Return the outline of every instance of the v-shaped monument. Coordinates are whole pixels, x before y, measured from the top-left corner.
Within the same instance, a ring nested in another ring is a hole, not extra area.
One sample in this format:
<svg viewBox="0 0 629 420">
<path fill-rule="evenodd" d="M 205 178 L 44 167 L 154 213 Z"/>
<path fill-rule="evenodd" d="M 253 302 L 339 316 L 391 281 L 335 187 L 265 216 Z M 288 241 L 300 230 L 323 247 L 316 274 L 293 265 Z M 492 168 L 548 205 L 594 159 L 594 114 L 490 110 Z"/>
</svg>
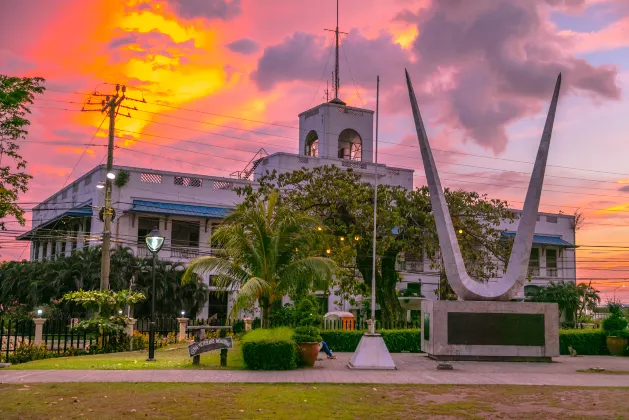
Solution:
<svg viewBox="0 0 629 420">
<path fill-rule="evenodd" d="M 421 349 L 435 360 L 459 360 L 550 361 L 552 357 L 559 357 L 558 320 L 558 306 L 554 303 L 515 302 L 511 300 L 527 281 L 528 268 L 555 115 L 561 83 L 561 74 L 558 75 L 513 246 L 504 276 L 495 281 L 484 282 L 474 279 L 467 273 L 443 190 L 409 75 L 406 70 L 406 78 L 423 164 L 425 171 L 446 275 L 453 290 L 458 295 L 459 301 L 422 301 L 422 320 Z"/>
</svg>

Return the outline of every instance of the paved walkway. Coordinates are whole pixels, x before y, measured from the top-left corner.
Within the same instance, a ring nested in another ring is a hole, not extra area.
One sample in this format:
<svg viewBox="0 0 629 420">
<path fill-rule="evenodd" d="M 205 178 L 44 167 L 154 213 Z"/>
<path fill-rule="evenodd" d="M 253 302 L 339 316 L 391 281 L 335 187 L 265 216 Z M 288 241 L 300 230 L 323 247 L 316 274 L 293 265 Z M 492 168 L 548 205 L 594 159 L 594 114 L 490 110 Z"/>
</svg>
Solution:
<svg viewBox="0 0 629 420">
<path fill-rule="evenodd" d="M 169 382 L 248 383 L 358 383 L 381 384 L 460 384 L 465 385 L 478 384 L 588 386 L 616 386 L 629 387 L 629 375 L 580 373 L 576 371 L 591 368 L 603 368 L 609 371 L 629 371 L 629 358 L 597 356 L 569 357 L 558 357 L 551 363 L 451 362 L 455 370 L 448 371 L 436 370 L 437 363 L 420 354 L 393 354 L 398 369 L 394 371 L 352 371 L 346 367 L 352 353 L 337 353 L 338 360 L 322 360 L 317 362 L 315 368 L 281 372 L 220 370 L 6 370 L 0 370 L 0 383 L 91 382 Z"/>
</svg>

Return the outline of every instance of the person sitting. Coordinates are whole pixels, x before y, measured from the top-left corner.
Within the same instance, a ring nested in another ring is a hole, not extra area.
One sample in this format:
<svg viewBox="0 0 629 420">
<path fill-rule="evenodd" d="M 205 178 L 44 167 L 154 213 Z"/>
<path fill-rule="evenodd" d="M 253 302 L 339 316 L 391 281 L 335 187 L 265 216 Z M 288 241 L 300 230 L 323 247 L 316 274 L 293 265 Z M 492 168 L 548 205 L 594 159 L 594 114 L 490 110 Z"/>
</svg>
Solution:
<svg viewBox="0 0 629 420">
<path fill-rule="evenodd" d="M 336 355 L 335 357 L 332 352 L 328 346 L 323 340 L 321 343 L 322 349 L 326 354 L 328 359 L 336 359 Z"/>
</svg>

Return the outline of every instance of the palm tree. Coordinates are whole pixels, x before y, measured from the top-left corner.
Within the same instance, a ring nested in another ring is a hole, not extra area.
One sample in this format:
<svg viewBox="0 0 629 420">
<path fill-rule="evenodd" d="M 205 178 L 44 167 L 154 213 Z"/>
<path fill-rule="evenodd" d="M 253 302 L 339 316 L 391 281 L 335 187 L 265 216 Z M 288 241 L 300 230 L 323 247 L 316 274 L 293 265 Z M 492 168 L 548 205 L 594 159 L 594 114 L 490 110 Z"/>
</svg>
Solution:
<svg viewBox="0 0 629 420">
<path fill-rule="evenodd" d="M 578 315 L 577 319 L 581 318 L 584 313 L 586 309 L 592 311 L 600 304 L 601 300 L 599 294 L 600 292 L 592 287 L 590 282 L 589 284 L 581 283 L 577 286 L 577 290 L 579 295 L 580 300 L 580 304 L 578 310 Z"/>
<path fill-rule="evenodd" d="M 271 305 L 287 294 L 294 294 L 317 289 L 327 290 L 332 279 L 334 265 L 330 259 L 319 256 L 323 245 L 320 225 L 317 220 L 303 213 L 292 211 L 279 202 L 279 194 L 273 192 L 266 202 L 259 200 L 251 205 L 240 205 L 217 229 L 214 238 L 224 248 L 224 255 L 199 258 L 191 262 L 182 280 L 185 284 L 197 280 L 196 274 L 211 274 L 211 282 L 219 291 L 238 290 L 238 294 L 233 311 L 252 306 L 256 300 L 261 305 L 263 326 L 268 328 L 269 312 Z"/>
</svg>

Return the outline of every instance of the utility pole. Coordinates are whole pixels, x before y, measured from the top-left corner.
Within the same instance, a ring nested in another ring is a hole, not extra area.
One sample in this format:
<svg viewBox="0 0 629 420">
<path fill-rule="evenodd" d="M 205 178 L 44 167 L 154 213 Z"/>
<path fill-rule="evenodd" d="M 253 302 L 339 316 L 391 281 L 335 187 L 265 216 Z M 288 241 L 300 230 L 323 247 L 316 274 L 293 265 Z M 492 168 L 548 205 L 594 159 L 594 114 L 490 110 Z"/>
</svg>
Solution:
<svg viewBox="0 0 629 420">
<path fill-rule="evenodd" d="M 146 102 L 143 100 L 139 100 L 126 97 L 126 85 L 115 84 L 115 95 L 107 95 L 95 92 L 91 96 L 106 97 L 100 101 L 101 109 L 87 109 L 83 108 L 82 111 L 98 111 L 107 114 L 109 119 L 109 127 L 105 187 L 105 204 L 103 210 L 103 218 L 104 226 L 102 237 L 101 271 L 100 280 L 100 290 L 109 290 L 110 261 L 111 235 L 111 227 L 112 217 L 114 213 L 112 206 L 112 192 L 113 180 L 116 176 L 113 172 L 114 148 L 115 126 L 115 119 L 120 108 L 135 109 L 124 106 L 122 103 L 125 99 L 142 102 Z M 99 105 L 90 100 L 86 104 L 95 105 Z"/>
</svg>

